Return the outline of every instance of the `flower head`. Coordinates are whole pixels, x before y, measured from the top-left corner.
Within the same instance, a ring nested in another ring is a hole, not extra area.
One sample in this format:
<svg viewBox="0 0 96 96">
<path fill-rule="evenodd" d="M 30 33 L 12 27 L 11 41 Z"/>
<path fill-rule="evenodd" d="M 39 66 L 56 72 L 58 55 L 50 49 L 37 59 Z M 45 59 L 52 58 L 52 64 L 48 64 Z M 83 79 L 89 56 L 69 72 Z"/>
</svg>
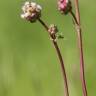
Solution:
<svg viewBox="0 0 96 96">
<path fill-rule="evenodd" d="M 52 23 L 49 27 L 48 32 L 52 33 L 51 34 L 51 35 L 55 35 L 58 31 L 57 26 L 53 24 Z"/>
<path fill-rule="evenodd" d="M 71 11 L 72 7 L 71 5 L 71 1 L 69 0 L 58 0 L 58 8 L 62 14 L 63 13 L 66 14 Z"/>
<path fill-rule="evenodd" d="M 42 7 L 34 2 L 25 2 L 25 3 L 22 8 L 23 12 L 23 14 L 21 14 L 21 18 L 25 19 L 31 22 L 35 22 L 39 17 L 40 19 Z"/>
</svg>

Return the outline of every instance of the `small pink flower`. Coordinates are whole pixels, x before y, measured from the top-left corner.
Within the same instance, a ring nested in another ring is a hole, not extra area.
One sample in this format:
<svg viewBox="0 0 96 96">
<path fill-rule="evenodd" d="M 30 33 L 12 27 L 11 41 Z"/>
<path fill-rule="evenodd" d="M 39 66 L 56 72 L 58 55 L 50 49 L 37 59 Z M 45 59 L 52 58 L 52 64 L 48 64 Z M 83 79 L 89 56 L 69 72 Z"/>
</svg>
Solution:
<svg viewBox="0 0 96 96">
<path fill-rule="evenodd" d="M 58 29 L 56 25 L 52 24 L 49 26 L 48 33 L 49 31 L 51 35 L 55 35 L 58 31 Z"/>
<path fill-rule="evenodd" d="M 41 13 L 42 7 L 36 3 L 34 2 L 25 2 L 25 3 L 22 8 L 23 14 L 21 14 L 21 18 L 25 19 L 29 21 L 34 22 L 39 18 L 41 17 Z"/>
<path fill-rule="evenodd" d="M 70 11 L 71 11 L 72 8 L 70 0 L 58 0 L 58 8 L 61 12 L 62 13 L 66 14 Z"/>
</svg>

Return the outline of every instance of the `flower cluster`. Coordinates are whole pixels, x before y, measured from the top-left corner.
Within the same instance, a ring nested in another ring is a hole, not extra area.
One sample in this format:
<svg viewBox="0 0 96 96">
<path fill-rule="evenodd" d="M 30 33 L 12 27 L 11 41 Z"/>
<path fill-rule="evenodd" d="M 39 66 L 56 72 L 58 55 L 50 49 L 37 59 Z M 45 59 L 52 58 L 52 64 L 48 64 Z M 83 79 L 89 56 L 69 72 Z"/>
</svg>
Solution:
<svg viewBox="0 0 96 96">
<path fill-rule="evenodd" d="M 71 3 L 71 1 L 69 0 L 58 0 L 58 8 L 61 13 L 66 14 L 70 12 L 72 8 Z"/>
<path fill-rule="evenodd" d="M 50 24 L 48 31 L 50 33 L 51 37 L 50 39 L 56 41 L 57 37 L 56 35 L 58 31 L 58 29 L 56 25 L 52 24 Z"/>
<path fill-rule="evenodd" d="M 55 35 L 58 31 L 57 26 L 53 24 L 52 23 L 49 27 L 48 32 L 50 32 L 50 34 L 54 34 Z"/>
<path fill-rule="evenodd" d="M 50 41 L 51 39 L 54 46 L 54 48 L 55 48 L 60 62 L 64 78 L 64 81 L 65 85 L 64 83 L 65 87 L 64 85 L 65 89 L 65 96 L 69 96 L 69 90 L 67 82 L 67 77 L 65 68 L 63 60 L 62 55 L 58 46 L 58 44 L 57 39 L 61 39 L 64 38 L 63 34 L 58 32 L 58 29 L 56 25 L 52 24 L 48 27 L 44 21 L 39 17 L 41 17 L 41 13 L 42 7 L 36 3 L 34 2 L 25 2 L 24 6 L 22 7 L 23 13 L 22 15 L 21 13 L 21 18 L 28 20 L 26 21 L 35 22 L 37 19 L 40 22 L 47 31 L 50 37 Z M 82 41 L 82 37 L 80 23 L 80 16 L 79 9 L 78 0 L 74 0 L 75 4 L 76 14 L 77 15 L 76 17 L 72 10 L 72 8 L 71 1 L 69 0 L 58 0 L 58 10 L 64 15 L 68 14 L 69 13 L 70 13 L 72 17 L 76 24 L 75 23 L 76 30 L 78 34 L 78 41 L 80 42 L 78 42 L 80 53 L 80 75 L 82 82 L 83 95 L 86 96 L 87 96 L 87 91 L 85 79 L 84 68 L 83 50 Z"/>
<path fill-rule="evenodd" d="M 31 22 L 35 22 L 39 17 L 40 19 L 42 7 L 34 2 L 25 2 L 24 6 L 22 7 L 23 13 L 22 15 L 21 13 L 21 18 L 25 19 Z"/>
</svg>

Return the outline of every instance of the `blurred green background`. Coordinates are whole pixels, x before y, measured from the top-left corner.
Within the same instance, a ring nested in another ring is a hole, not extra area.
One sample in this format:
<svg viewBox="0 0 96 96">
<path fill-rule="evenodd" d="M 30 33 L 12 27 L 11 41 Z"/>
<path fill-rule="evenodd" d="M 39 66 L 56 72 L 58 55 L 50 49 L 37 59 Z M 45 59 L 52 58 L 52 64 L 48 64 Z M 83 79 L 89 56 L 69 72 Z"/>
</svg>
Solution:
<svg viewBox="0 0 96 96">
<path fill-rule="evenodd" d="M 24 20 L 20 18 L 20 14 L 22 13 L 21 7 L 25 1 L 26 0 L 0 0 L 0 96 L 64 96 L 64 86 L 61 72 L 59 62 L 52 44 L 49 39 L 49 37 L 45 29 L 41 26 L 39 22 L 38 22 L 31 24 L 25 20 Z M 77 34 L 75 32 L 73 24 L 72 19 L 68 14 L 68 16 L 64 16 L 59 13 L 57 9 L 57 5 L 56 0 L 34 0 L 38 3 L 43 6 L 42 14 L 42 18 L 48 25 L 52 23 L 56 24 L 59 28 L 59 32 L 61 32 L 65 35 L 63 40 L 58 40 L 58 43 L 62 53 L 62 55 L 64 58 L 65 65 L 68 77 L 70 96 L 82 96 L 81 82 L 79 76 L 79 58 L 76 38 Z M 96 11 L 95 13 L 96 5 L 96 0 L 92 0 L 88 2 L 88 0 L 79 0 L 80 2 L 81 19 L 83 31 L 83 41 L 84 49 L 85 69 L 86 79 L 88 91 L 88 96 L 96 96 L 96 68 L 95 70 L 96 64 Z"/>
</svg>

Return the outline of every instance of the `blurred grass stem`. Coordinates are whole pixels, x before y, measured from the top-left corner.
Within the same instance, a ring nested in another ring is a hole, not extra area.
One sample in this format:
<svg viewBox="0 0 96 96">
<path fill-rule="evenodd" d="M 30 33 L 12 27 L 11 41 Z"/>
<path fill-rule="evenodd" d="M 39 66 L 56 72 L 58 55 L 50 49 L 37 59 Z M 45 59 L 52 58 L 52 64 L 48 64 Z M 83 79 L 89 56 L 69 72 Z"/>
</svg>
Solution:
<svg viewBox="0 0 96 96">
<path fill-rule="evenodd" d="M 74 0 L 75 4 L 75 6 L 76 16 L 71 10 L 70 12 L 73 18 L 75 23 L 75 26 L 77 33 L 78 38 L 77 36 L 78 42 L 78 46 L 80 53 L 79 52 L 80 56 L 80 76 L 82 83 L 83 96 L 87 96 L 87 90 L 85 78 L 85 74 L 84 65 L 84 59 L 83 50 L 82 37 L 82 33 L 81 26 L 80 22 L 81 24 L 80 19 L 79 5 L 79 1 L 78 0 Z"/>
</svg>

